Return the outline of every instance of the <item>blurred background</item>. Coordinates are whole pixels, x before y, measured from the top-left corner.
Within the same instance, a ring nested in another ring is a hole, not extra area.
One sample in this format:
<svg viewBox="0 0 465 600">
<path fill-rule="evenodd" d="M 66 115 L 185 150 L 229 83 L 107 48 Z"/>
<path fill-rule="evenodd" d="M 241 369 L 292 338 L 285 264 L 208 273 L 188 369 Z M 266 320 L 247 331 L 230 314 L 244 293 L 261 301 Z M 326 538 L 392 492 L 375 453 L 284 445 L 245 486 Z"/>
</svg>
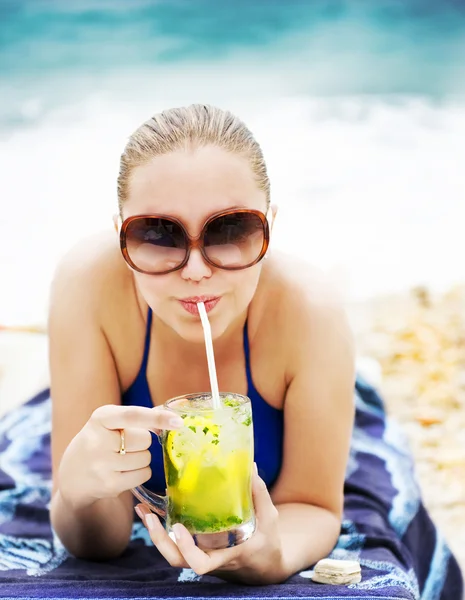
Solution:
<svg viewBox="0 0 465 600">
<path fill-rule="evenodd" d="M 232 2 L 203 0 L 0 0 L 0 177 L 1 181 L 0 322 L 5 324 L 44 321 L 49 285 L 56 261 L 72 245 L 87 233 L 110 226 L 115 207 L 118 160 L 128 136 L 141 122 L 163 108 L 195 102 L 211 103 L 237 112 L 252 129 L 263 148 L 269 166 L 273 200 L 280 208 L 273 246 L 300 255 L 329 272 L 349 299 L 361 299 L 422 284 L 441 290 L 463 279 L 465 188 L 463 173 L 465 128 L 465 6 L 462 0 L 239 0 Z"/>
<path fill-rule="evenodd" d="M 234 111 L 248 124 L 263 147 L 271 178 L 273 202 L 280 206 L 272 245 L 321 267 L 343 293 L 356 334 L 359 370 L 382 389 L 389 411 L 402 423 L 413 449 L 427 506 L 465 567 L 465 237 L 463 230 L 465 219 L 465 0 L 107 0 L 0 0 L 0 414 L 23 401 L 48 381 L 46 336 L 33 334 L 34 326 L 45 327 L 50 282 L 58 259 L 86 234 L 112 227 L 119 157 L 130 133 L 154 113 L 168 107 L 196 102 L 209 103 Z"/>
</svg>

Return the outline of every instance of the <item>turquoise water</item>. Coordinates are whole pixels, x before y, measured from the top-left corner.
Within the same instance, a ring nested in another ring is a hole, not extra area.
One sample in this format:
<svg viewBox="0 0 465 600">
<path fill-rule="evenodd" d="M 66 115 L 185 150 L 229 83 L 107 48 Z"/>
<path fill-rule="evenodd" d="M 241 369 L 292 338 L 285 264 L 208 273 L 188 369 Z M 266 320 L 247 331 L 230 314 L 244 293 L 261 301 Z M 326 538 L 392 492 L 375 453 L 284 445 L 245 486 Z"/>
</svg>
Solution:
<svg viewBox="0 0 465 600">
<path fill-rule="evenodd" d="M 461 0 L 354 0 L 350 1 L 242 0 L 227 2 L 216 0 L 0 0 L 0 155 L 2 195 L 0 262 L 0 280 L 5 283 L 0 300 L 0 321 L 25 321 L 44 315 L 54 264 L 67 248 L 88 233 L 109 226 L 116 203 L 115 185 L 119 155 L 129 133 L 151 114 L 166 107 L 194 102 L 212 103 L 236 111 L 253 130 L 264 149 L 270 171 L 273 201 L 280 206 L 273 245 L 327 269 L 350 297 L 358 298 L 419 283 L 440 287 L 463 277 L 465 194 L 462 161 L 465 132 L 465 2 Z"/>
<path fill-rule="evenodd" d="M 150 88 L 162 94 L 164 82 L 172 84 L 173 73 L 184 74 L 199 70 L 199 85 L 205 80 L 205 71 L 213 71 L 215 77 L 227 78 L 251 73 L 253 81 L 247 80 L 248 94 L 263 91 L 290 94 L 298 93 L 323 95 L 362 94 L 417 94 L 440 98 L 465 91 L 465 3 L 461 0 L 368 0 L 334 1 L 275 0 L 222 2 L 215 0 L 98 1 L 84 0 L 0 0 L 0 107 L 4 125 L 28 120 L 27 102 L 32 98 L 42 106 L 37 115 L 62 102 L 83 97 L 100 89 L 123 90 L 128 97 L 124 82 L 142 81 L 150 73 Z"/>
</svg>

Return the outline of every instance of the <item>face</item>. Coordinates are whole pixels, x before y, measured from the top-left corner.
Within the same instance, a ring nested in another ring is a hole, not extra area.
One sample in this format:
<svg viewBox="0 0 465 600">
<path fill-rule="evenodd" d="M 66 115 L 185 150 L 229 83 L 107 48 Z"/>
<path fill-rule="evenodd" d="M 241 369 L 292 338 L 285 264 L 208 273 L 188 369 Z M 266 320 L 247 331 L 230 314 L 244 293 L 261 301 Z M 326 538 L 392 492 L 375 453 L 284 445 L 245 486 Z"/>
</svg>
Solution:
<svg viewBox="0 0 465 600">
<path fill-rule="evenodd" d="M 233 208 L 242 208 L 258 210 L 265 213 L 267 209 L 265 194 L 259 189 L 246 159 L 213 146 L 189 151 L 181 151 L 158 157 L 147 164 L 136 168 L 131 175 L 128 198 L 123 207 L 123 219 L 142 214 L 161 214 L 179 219 L 191 237 L 198 237 L 207 218 L 216 213 Z M 263 262 L 242 270 L 230 271 L 214 267 L 205 261 L 199 249 L 194 247 L 185 266 L 179 270 L 162 275 L 149 275 L 133 271 L 136 283 L 141 294 L 157 316 L 187 341 L 203 342 L 203 331 L 198 313 L 192 311 L 192 304 L 183 300 L 204 296 L 216 299 L 210 303 L 206 302 L 213 339 L 220 337 L 234 321 L 238 317 L 245 312 L 256 290 Z"/>
</svg>

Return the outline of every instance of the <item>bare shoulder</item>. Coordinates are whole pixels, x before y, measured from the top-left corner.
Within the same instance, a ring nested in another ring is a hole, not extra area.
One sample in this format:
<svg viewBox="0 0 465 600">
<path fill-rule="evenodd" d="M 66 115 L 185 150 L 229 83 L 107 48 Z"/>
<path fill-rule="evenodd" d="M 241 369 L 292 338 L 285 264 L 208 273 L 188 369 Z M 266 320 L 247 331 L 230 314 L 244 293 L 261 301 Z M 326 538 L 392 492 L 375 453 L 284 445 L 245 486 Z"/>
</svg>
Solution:
<svg viewBox="0 0 465 600">
<path fill-rule="evenodd" d="M 57 266 L 51 287 L 50 306 L 51 314 L 58 304 L 66 303 L 70 309 L 74 306 L 79 307 L 80 311 L 92 312 L 95 317 L 100 317 L 113 305 L 120 302 L 133 284 L 131 276 L 120 254 L 115 233 L 105 231 L 90 236 L 81 240 L 64 255 Z"/>
<path fill-rule="evenodd" d="M 141 360 L 142 345 L 141 340 L 145 325 L 145 319 L 138 299 L 132 274 L 121 255 L 117 237 L 114 232 L 103 232 L 91 236 L 79 242 L 66 253 L 57 266 L 50 293 L 48 327 L 50 343 L 50 365 L 53 384 L 64 373 L 68 373 L 65 378 L 71 378 L 68 366 L 64 365 L 64 357 L 68 357 L 67 361 L 74 369 L 81 365 L 81 370 L 89 373 L 89 369 L 105 369 L 109 379 L 117 378 L 120 389 L 126 389 L 133 379 Z M 113 393 L 113 402 L 118 397 Z M 96 380 L 101 376 L 96 373 Z"/>
<path fill-rule="evenodd" d="M 343 317 L 345 313 L 344 303 L 340 293 L 324 272 L 309 263 L 285 254 L 275 253 L 263 271 L 262 286 L 264 295 L 273 299 L 274 310 L 275 316 L 280 317 L 289 326 L 291 322 L 302 323 L 302 319 L 313 321 L 317 321 L 326 316 Z"/>
<path fill-rule="evenodd" d="M 289 358 L 289 368 L 297 369 L 302 360 L 308 364 L 308 355 L 321 355 L 329 345 L 338 344 L 343 352 L 353 357 L 353 338 L 342 298 L 339 292 L 323 271 L 305 261 L 284 254 L 276 253 L 269 261 L 263 272 L 263 281 L 264 295 L 273 299 L 265 313 L 280 340 L 276 340 Z"/>
</svg>

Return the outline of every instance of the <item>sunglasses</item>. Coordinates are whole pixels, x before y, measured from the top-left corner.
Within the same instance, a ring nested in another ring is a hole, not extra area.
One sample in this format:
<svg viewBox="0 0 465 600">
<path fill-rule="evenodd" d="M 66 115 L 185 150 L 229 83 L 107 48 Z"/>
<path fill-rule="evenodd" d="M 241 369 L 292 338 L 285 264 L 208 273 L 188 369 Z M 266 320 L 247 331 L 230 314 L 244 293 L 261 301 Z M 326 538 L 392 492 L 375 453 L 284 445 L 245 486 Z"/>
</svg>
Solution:
<svg viewBox="0 0 465 600">
<path fill-rule="evenodd" d="M 212 215 L 206 220 L 199 235 L 195 237 L 190 236 L 181 221 L 173 217 L 162 215 L 140 215 L 128 217 L 120 225 L 120 245 L 123 256 L 130 267 L 137 271 L 145 274 L 162 275 L 181 269 L 187 264 L 192 248 L 198 248 L 206 262 L 215 267 L 226 270 L 238 270 L 250 267 L 259 262 L 264 256 L 269 245 L 270 231 L 269 221 L 271 208 L 266 215 L 259 211 L 246 209 L 231 209 Z"/>
</svg>

